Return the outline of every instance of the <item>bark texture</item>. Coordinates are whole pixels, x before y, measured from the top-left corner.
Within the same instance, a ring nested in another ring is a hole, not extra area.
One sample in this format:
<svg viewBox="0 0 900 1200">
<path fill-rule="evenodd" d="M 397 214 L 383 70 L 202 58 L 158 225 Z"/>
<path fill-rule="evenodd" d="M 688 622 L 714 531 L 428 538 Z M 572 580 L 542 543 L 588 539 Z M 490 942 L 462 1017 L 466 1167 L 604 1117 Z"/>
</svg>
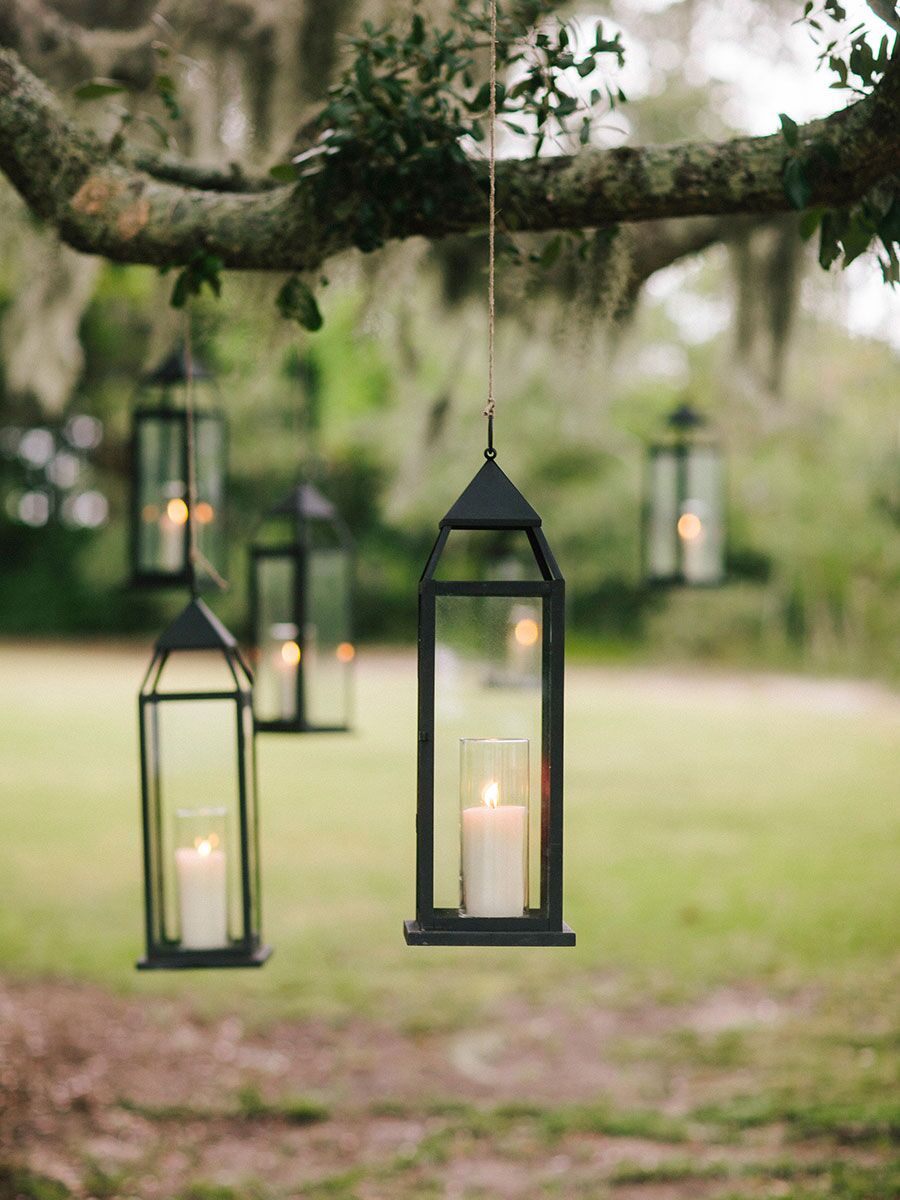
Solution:
<svg viewBox="0 0 900 1200">
<path fill-rule="evenodd" d="M 276 186 L 229 172 L 203 171 L 172 160 L 110 152 L 94 135 L 69 119 L 48 89 L 24 67 L 13 50 L 0 51 L 0 166 L 35 214 L 53 226 L 70 247 L 118 261 L 162 265 L 186 262 L 200 249 L 219 257 L 227 268 L 306 270 L 353 243 L 353 222 L 334 218 L 312 181 Z M 584 228 L 673 217 L 776 214 L 791 209 L 781 179 L 788 150 L 779 134 L 766 137 L 585 151 L 572 156 L 500 162 L 498 166 L 498 204 L 508 230 L 536 232 Z M 799 130 L 813 205 L 836 206 L 853 202 L 878 181 L 896 171 L 900 149 L 900 63 L 895 59 L 880 85 L 868 98 Z M 486 164 L 472 161 L 447 190 L 454 202 L 426 215 L 412 207 L 386 230 L 390 239 L 420 235 L 431 238 L 483 228 L 486 221 Z"/>
</svg>

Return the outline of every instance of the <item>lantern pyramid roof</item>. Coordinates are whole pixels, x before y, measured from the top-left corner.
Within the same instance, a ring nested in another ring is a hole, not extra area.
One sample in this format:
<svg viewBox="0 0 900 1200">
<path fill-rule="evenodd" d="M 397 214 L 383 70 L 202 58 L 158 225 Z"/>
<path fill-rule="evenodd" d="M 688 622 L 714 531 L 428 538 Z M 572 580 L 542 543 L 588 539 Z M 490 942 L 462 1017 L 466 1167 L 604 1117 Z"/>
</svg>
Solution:
<svg viewBox="0 0 900 1200">
<path fill-rule="evenodd" d="M 232 649 L 236 647 L 236 639 L 205 603 L 202 599 L 194 598 L 185 608 L 160 637 L 156 646 L 158 651 L 209 649 Z"/>
<path fill-rule="evenodd" d="M 481 468 L 441 521 L 441 527 L 464 529 L 495 528 L 524 528 L 541 526 L 541 518 L 493 459 L 487 459 Z"/>
<path fill-rule="evenodd" d="M 177 347 L 154 368 L 144 375 L 143 380 L 145 384 L 162 386 L 186 382 L 189 376 L 189 363 L 190 365 L 190 377 L 194 380 L 202 381 L 212 379 L 212 373 L 194 352 L 189 357 L 183 344 Z"/>
<path fill-rule="evenodd" d="M 294 516 L 306 519 L 333 519 L 336 514 L 335 506 L 312 485 L 308 483 L 298 483 L 272 510 L 273 515 L 284 516 Z"/>
</svg>

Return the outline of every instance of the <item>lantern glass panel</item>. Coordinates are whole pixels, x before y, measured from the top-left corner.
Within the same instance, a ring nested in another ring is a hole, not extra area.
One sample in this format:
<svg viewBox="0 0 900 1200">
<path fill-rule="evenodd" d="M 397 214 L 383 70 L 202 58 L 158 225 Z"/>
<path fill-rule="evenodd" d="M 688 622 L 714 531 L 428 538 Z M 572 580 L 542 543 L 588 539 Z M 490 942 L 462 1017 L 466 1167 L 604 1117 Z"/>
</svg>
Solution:
<svg viewBox="0 0 900 1200">
<path fill-rule="evenodd" d="M 342 548 L 325 546 L 311 549 L 308 554 L 307 592 L 305 611 L 304 651 L 306 658 L 304 673 L 307 718 L 312 725 L 339 726 L 348 722 L 348 702 L 349 672 L 354 652 L 350 637 L 350 565 L 348 556 Z"/>
<path fill-rule="evenodd" d="M 684 496 L 681 502 L 676 527 L 681 547 L 682 575 L 687 583 L 702 584 L 719 582 L 723 573 L 723 559 L 724 535 L 721 507 L 722 485 L 722 457 L 715 448 L 698 445 L 689 448 L 686 455 Z"/>
<path fill-rule="evenodd" d="M 223 519 L 225 486 L 224 469 L 226 458 L 226 434 L 224 422 L 217 419 L 212 419 L 200 413 L 195 420 L 195 434 L 197 473 L 197 494 L 196 521 L 198 550 L 221 574 L 225 568 L 224 523 Z"/>
<path fill-rule="evenodd" d="M 442 581 L 484 579 L 488 573 L 496 580 L 540 580 L 542 576 L 525 530 L 486 531 L 482 530 L 451 530 L 434 573 L 435 580 Z"/>
<path fill-rule="evenodd" d="M 298 701 L 298 675 L 300 660 L 299 629 L 294 620 L 297 560 L 293 553 L 259 555 L 255 561 L 257 598 L 256 619 L 256 643 L 259 653 L 256 668 L 254 695 L 257 717 L 264 721 L 292 721 L 297 717 Z"/>
<path fill-rule="evenodd" d="M 649 472 L 649 516 L 647 552 L 649 573 L 652 578 L 666 579 L 676 577 L 679 572 L 679 556 L 677 531 L 679 483 L 679 465 L 678 454 L 675 448 L 659 448 L 650 455 Z"/>
<path fill-rule="evenodd" d="M 542 707 L 541 670 L 522 672 L 512 644 L 529 654 L 543 643 L 542 601 L 540 597 L 439 595 L 435 599 L 434 826 L 434 901 L 439 908 L 460 909 L 463 903 L 461 888 L 464 807 L 470 807 L 468 774 L 461 757 L 461 746 L 489 739 L 515 740 L 525 748 L 524 767 L 519 766 L 521 804 L 527 809 L 523 827 L 523 848 L 527 845 L 525 877 L 528 893 L 540 897 Z M 515 641 L 516 626 L 528 647 Z M 508 801 L 505 785 L 499 796 L 500 804 Z"/>
<path fill-rule="evenodd" d="M 155 787 L 160 855 L 157 866 L 161 891 L 160 931 L 164 941 L 186 949 L 222 949 L 245 937 L 241 908 L 240 835 L 238 825 L 239 779 L 235 750 L 235 704 L 231 699 L 168 701 L 161 695 L 156 703 L 145 706 L 145 732 L 152 762 L 156 765 Z M 199 945 L 202 929 L 206 929 L 206 945 Z"/>
<path fill-rule="evenodd" d="M 188 540 L 185 468 L 186 460 L 185 428 L 182 421 L 145 415 L 138 420 L 136 428 L 136 472 L 138 533 L 137 544 L 137 569 L 149 573 L 181 573 L 186 563 Z"/>
</svg>

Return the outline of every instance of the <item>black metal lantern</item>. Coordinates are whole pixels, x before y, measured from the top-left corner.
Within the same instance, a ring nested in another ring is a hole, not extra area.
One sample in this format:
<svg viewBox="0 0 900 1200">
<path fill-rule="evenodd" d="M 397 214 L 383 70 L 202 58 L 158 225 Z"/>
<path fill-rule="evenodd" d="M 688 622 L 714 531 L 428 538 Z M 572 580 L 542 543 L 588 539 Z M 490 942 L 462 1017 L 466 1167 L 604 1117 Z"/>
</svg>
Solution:
<svg viewBox="0 0 900 1200">
<path fill-rule="evenodd" d="M 417 886 L 416 919 L 405 923 L 406 942 L 415 945 L 574 945 L 575 935 L 562 918 L 564 581 L 543 534 L 540 517 L 499 468 L 489 448 L 486 463 L 440 523 L 440 532 L 419 584 Z M 538 661 L 517 660 L 515 687 L 494 686 L 510 672 L 509 646 L 518 625 L 524 650 L 539 645 Z M 468 555 L 457 572 L 448 570 L 455 556 L 454 542 L 460 542 Z M 517 551 L 522 570 L 509 570 L 510 553 Z"/>
<path fill-rule="evenodd" d="M 212 375 L 200 361 L 179 348 L 143 379 L 142 390 L 149 395 L 134 411 L 132 439 L 131 585 L 142 587 L 191 586 L 196 571 L 191 555 L 189 521 L 189 462 L 191 458 L 189 408 L 193 409 L 194 464 L 196 472 L 195 528 L 197 541 L 196 576 L 202 586 L 208 579 L 207 563 L 220 575 L 224 573 L 224 500 L 226 461 L 226 427 L 223 413 L 210 405 Z"/>
<path fill-rule="evenodd" d="M 160 639 L 142 686 L 139 702 L 146 934 L 147 952 L 138 965 L 142 969 L 261 966 L 272 951 L 261 943 L 255 751 L 250 674 L 232 636 L 200 599 L 193 599 Z"/>
<path fill-rule="evenodd" d="M 352 635 L 353 541 L 333 504 L 310 484 L 300 484 L 268 515 L 257 544 L 252 547 L 250 588 L 254 644 L 256 649 L 254 701 L 257 730 L 269 732 L 337 732 L 349 729 L 352 715 L 352 692 L 355 651 Z"/>
<path fill-rule="evenodd" d="M 686 402 L 676 408 L 667 420 L 672 435 L 666 440 L 649 448 L 643 538 L 645 576 L 650 583 L 666 585 L 716 586 L 724 580 L 725 571 L 724 472 L 722 454 L 717 443 L 701 433 L 706 420 Z"/>
</svg>

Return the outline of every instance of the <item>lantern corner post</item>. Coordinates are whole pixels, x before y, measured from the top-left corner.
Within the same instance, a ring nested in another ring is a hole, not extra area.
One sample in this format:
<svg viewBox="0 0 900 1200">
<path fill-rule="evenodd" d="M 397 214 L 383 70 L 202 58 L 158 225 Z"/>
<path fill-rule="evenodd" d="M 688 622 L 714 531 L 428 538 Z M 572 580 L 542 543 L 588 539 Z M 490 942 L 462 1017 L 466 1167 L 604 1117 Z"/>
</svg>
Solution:
<svg viewBox="0 0 900 1200">
<path fill-rule="evenodd" d="M 434 583 L 426 570 L 426 575 L 418 585 L 418 614 L 417 670 L 418 678 L 417 796 L 415 829 L 416 843 L 416 919 L 404 922 L 404 936 L 408 945 L 427 944 L 427 931 L 434 927 L 434 724 L 436 607 Z M 437 541 L 446 541 L 443 532 Z"/>
</svg>

